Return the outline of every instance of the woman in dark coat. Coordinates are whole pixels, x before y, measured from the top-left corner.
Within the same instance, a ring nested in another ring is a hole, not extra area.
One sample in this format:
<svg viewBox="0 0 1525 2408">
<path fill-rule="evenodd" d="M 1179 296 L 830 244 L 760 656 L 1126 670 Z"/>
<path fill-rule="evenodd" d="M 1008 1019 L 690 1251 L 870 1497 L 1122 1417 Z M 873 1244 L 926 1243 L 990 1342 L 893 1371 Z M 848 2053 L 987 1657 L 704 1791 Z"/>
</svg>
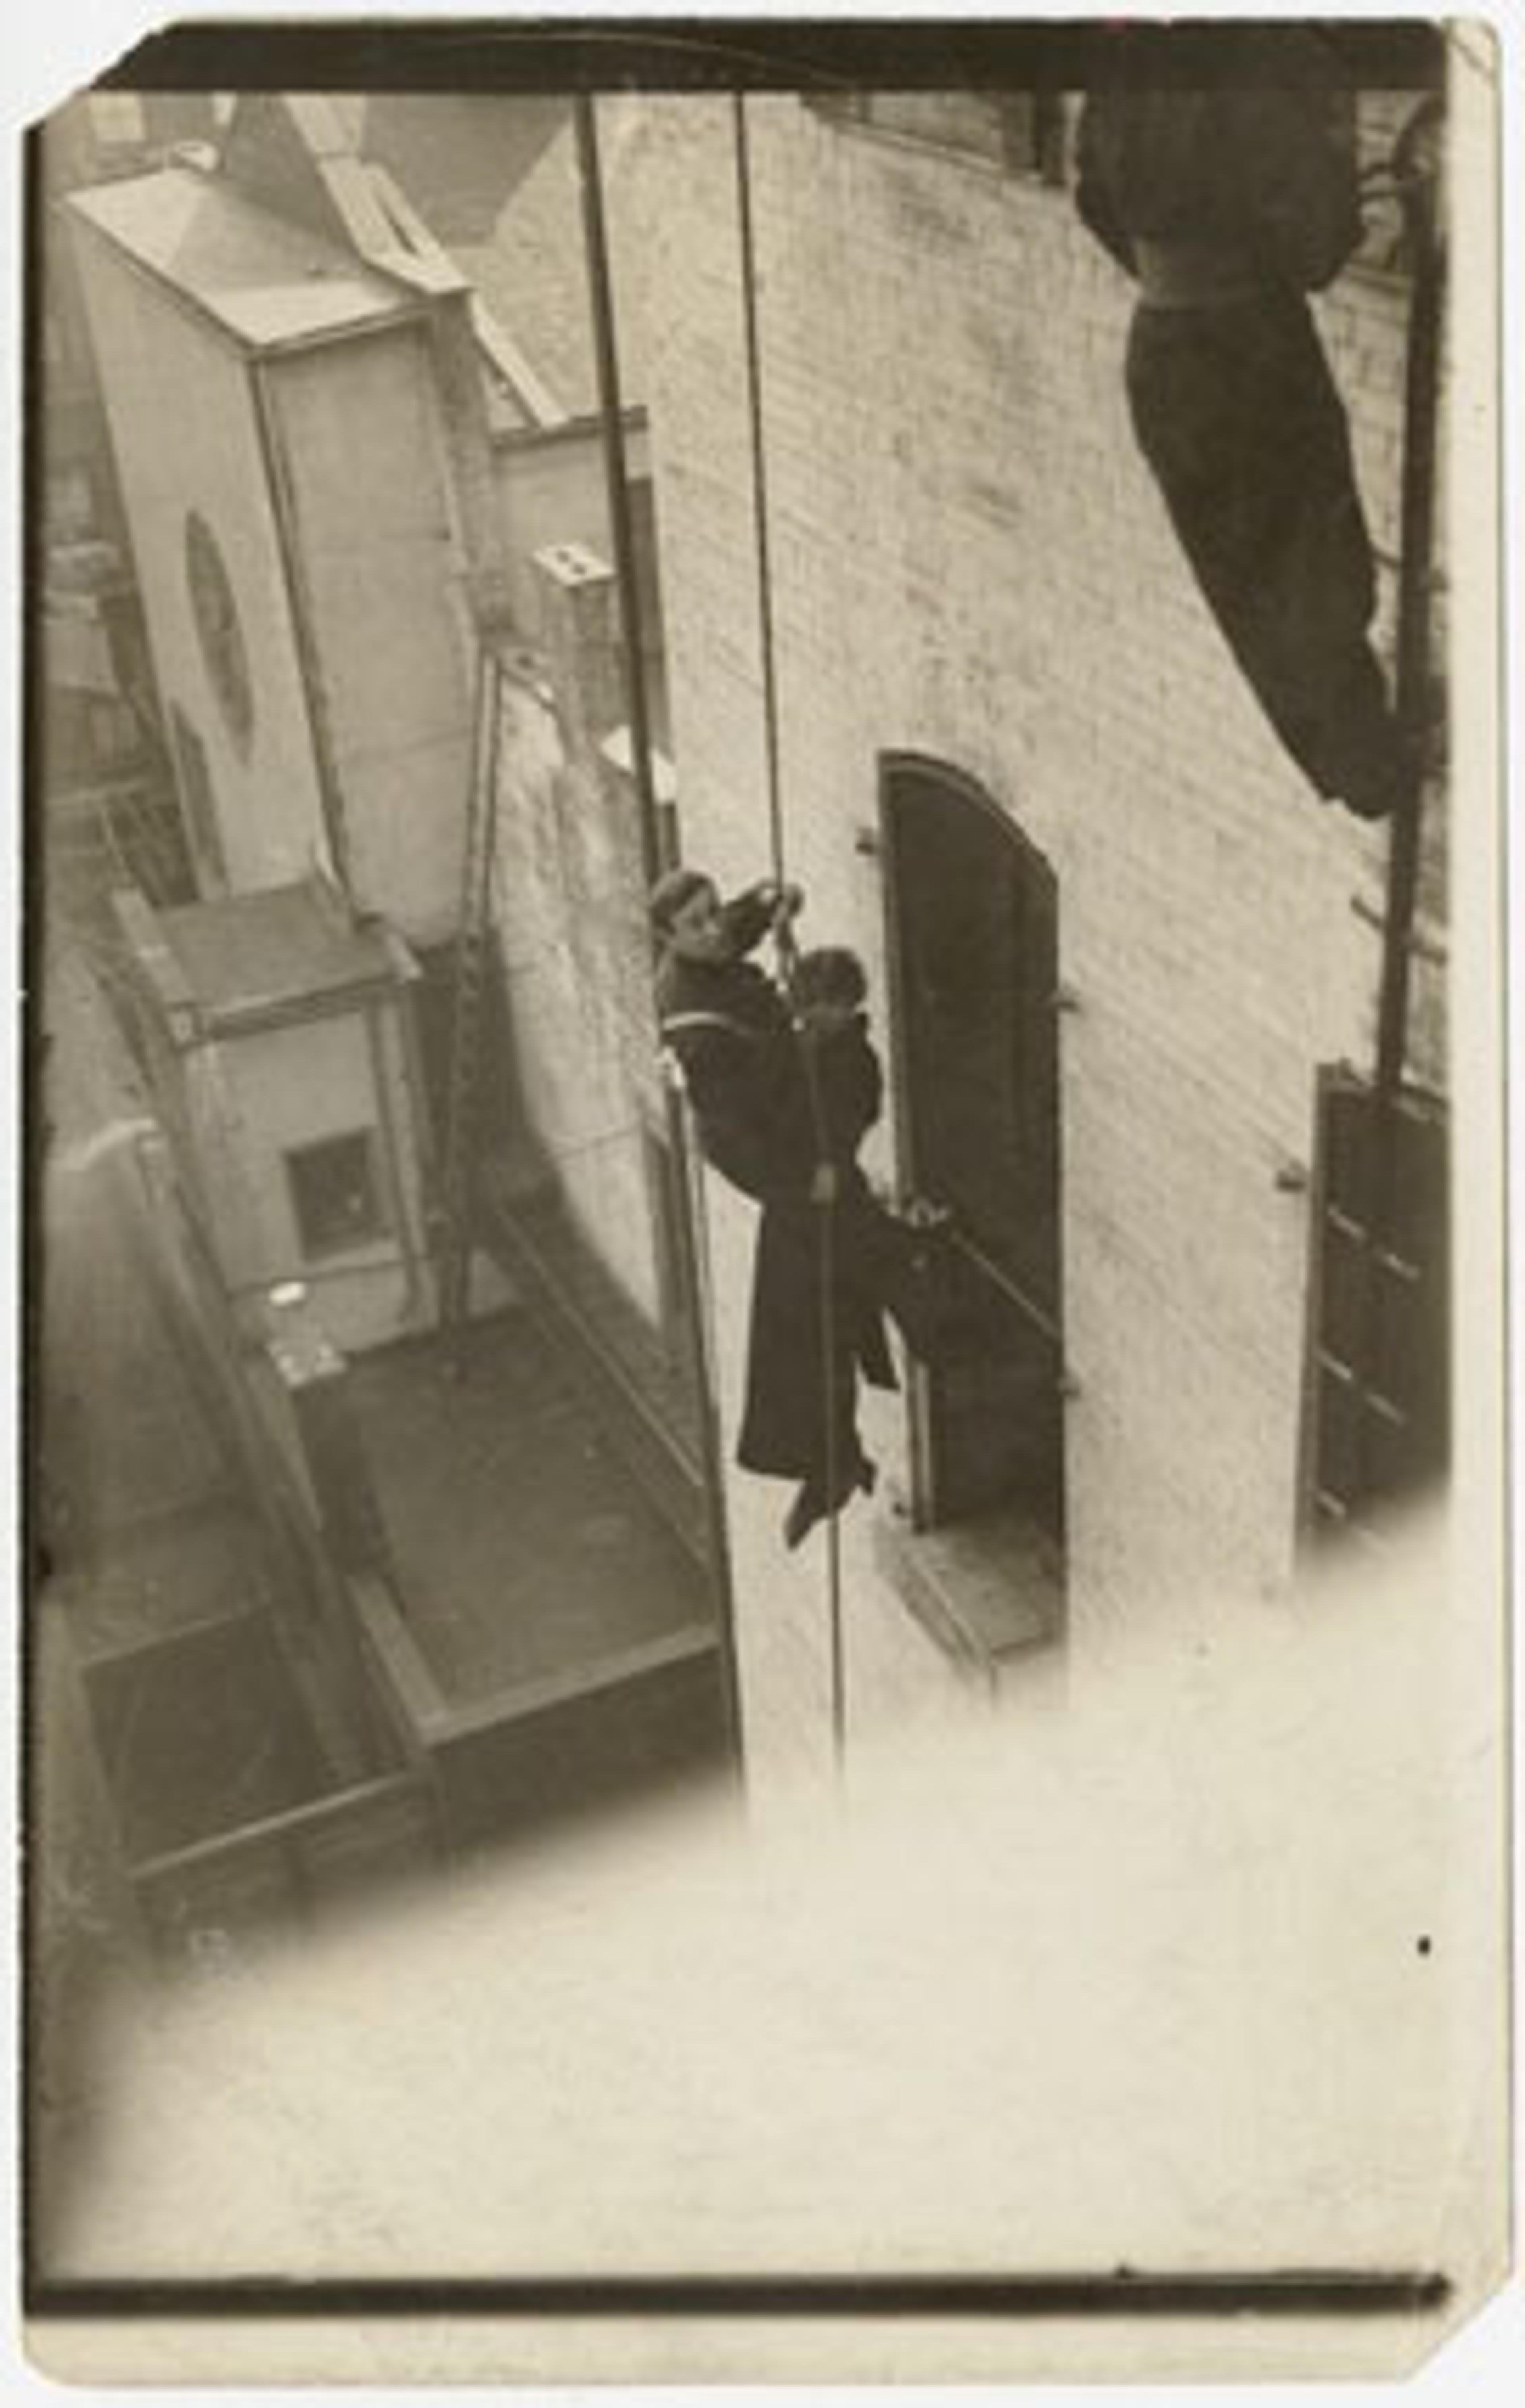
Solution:
<svg viewBox="0 0 1525 2408">
<path fill-rule="evenodd" d="M 704 873 L 682 868 L 660 881 L 651 903 L 662 951 L 656 994 L 663 1040 L 681 1065 L 702 1153 L 728 1182 L 763 1207 L 755 1250 L 746 1403 L 737 1458 L 744 1469 L 801 1483 L 784 1526 L 790 1545 L 874 1477 L 856 1435 L 856 1403 L 858 1376 L 884 1387 L 896 1385 L 880 1305 L 888 1304 L 912 1346 L 928 1353 L 932 1342 L 920 1284 L 927 1236 L 899 1223 L 873 1198 L 855 1156 L 882 1107 L 882 1074 L 863 1020 L 864 975 L 855 955 L 827 948 L 799 959 L 790 996 L 747 956 L 770 929 L 785 931 L 802 903 L 798 889 L 763 882 L 727 903 Z M 831 1412 L 826 1406 L 828 1318 Z"/>
<path fill-rule="evenodd" d="M 841 949 L 823 949 L 801 956 L 792 984 L 796 1029 L 777 1074 L 755 1257 L 746 1401 L 737 1459 L 748 1470 L 800 1482 L 784 1527 L 788 1544 L 798 1546 L 814 1525 L 874 1480 L 856 1426 L 858 1378 L 885 1388 L 897 1385 L 881 1308 L 882 1231 L 893 1226 L 872 1196 L 856 1160 L 857 1149 L 882 1111 L 883 1079 L 861 1010 L 866 981 L 856 956 Z"/>
</svg>

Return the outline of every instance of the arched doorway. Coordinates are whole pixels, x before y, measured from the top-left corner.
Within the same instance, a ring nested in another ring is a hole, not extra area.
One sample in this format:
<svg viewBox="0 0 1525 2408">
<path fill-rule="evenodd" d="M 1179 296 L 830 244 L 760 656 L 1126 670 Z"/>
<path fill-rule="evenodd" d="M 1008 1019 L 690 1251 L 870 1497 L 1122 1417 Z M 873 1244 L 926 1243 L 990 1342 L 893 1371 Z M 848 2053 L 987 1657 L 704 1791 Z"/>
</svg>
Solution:
<svg viewBox="0 0 1525 2408">
<path fill-rule="evenodd" d="M 1064 1537 L 1060 1104 L 1057 1033 L 1057 882 L 1048 862 L 982 789 L 957 770 L 921 756 L 890 755 L 882 760 L 881 802 L 890 982 L 891 1042 L 902 1187 L 949 1209 L 978 1335 L 967 1359 L 913 1375 L 914 1512 L 920 1527 L 1015 1516 L 1057 1546 Z"/>
</svg>

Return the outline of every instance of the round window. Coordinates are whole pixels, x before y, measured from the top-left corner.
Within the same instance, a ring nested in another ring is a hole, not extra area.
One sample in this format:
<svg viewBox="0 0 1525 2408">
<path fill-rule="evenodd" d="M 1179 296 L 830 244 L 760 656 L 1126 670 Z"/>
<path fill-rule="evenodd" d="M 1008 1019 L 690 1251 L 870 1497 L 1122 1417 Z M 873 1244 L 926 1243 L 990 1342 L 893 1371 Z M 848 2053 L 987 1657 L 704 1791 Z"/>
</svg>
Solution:
<svg viewBox="0 0 1525 2408">
<path fill-rule="evenodd" d="M 186 573 L 194 617 L 210 681 L 230 730 L 240 746 L 248 744 L 252 730 L 253 705 L 247 653 L 240 622 L 223 553 L 206 520 L 193 510 L 186 522 Z"/>
</svg>

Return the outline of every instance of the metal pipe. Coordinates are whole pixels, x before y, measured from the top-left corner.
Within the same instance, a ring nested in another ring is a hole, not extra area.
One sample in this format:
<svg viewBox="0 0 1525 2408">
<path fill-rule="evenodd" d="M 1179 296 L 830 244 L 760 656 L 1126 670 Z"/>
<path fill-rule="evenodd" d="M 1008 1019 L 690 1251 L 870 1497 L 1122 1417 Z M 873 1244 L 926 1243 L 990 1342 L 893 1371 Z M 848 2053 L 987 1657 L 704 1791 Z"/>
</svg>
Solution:
<svg viewBox="0 0 1525 2408">
<path fill-rule="evenodd" d="M 1360 1408 L 1357 1423 L 1357 1509 L 1370 1502 L 1374 1485 L 1376 1430 L 1368 1393 L 1376 1369 L 1384 1317 L 1380 1268 L 1392 1252 L 1398 1202 L 1399 1135 L 1407 1040 L 1430 705 L 1430 627 L 1444 257 L 1436 219 L 1435 176 L 1415 164 L 1416 150 L 1440 121 L 1442 102 L 1433 94 L 1417 107 L 1394 146 L 1393 166 L 1401 190 L 1413 279 L 1406 343 L 1398 614 L 1394 706 L 1406 757 L 1404 782 L 1391 821 L 1373 1101 L 1373 1140 L 1359 1283 Z"/>
<path fill-rule="evenodd" d="M 759 642 L 770 851 L 774 880 L 782 889 L 786 878 L 766 448 L 764 437 L 755 223 L 752 206 L 752 171 L 745 96 L 738 92 L 732 97 L 741 298 L 745 341 Z M 827 1502 L 827 1585 L 833 1762 L 840 1780 L 845 1769 L 847 1739 L 846 1672 L 838 1482 L 833 1243 L 834 1206 L 824 1207 L 821 1232 L 820 1308 L 825 1418 L 825 1473 Z M 829 1146 L 808 1042 L 800 1040 L 819 1160 L 828 1161 Z M 798 950 L 786 920 L 775 932 L 781 979 L 790 988 Z"/>
<path fill-rule="evenodd" d="M 641 643 L 642 628 L 626 468 L 613 299 L 594 96 L 585 93 L 578 95 L 575 111 L 582 180 L 583 222 L 600 409 L 600 428 L 623 633 L 623 659 L 631 732 L 632 765 L 639 802 L 642 864 L 648 885 L 655 882 L 662 867 Z"/>
<path fill-rule="evenodd" d="M 1407 773 L 1391 826 L 1376 1069 L 1379 1108 L 1396 1096 L 1402 1078 L 1406 1043 L 1411 939 L 1417 895 L 1429 695 L 1429 583 L 1433 539 L 1438 377 L 1443 263 L 1435 219 L 1433 178 L 1405 174 L 1403 186 L 1404 220 L 1414 268 L 1406 351 L 1395 710 L 1407 754 Z M 1417 139 L 1439 108 L 1431 98 L 1416 112 L 1400 141 L 1400 152 Z"/>
<path fill-rule="evenodd" d="M 660 876 L 664 858 L 652 759 L 641 637 L 641 621 L 626 470 L 615 318 L 594 94 L 583 92 L 575 101 L 584 239 L 597 366 L 601 435 L 622 624 L 622 663 L 630 719 L 632 766 L 637 796 L 642 867 L 648 887 Z M 678 1216 L 678 1234 L 702 1455 L 709 1549 L 720 1635 L 726 1710 L 735 1766 L 742 1767 L 742 1730 L 739 1665 L 718 1415 L 705 1347 L 701 1281 L 692 1200 L 694 1173 L 680 1097 L 664 1082 L 667 1134 L 683 1201 Z"/>
</svg>

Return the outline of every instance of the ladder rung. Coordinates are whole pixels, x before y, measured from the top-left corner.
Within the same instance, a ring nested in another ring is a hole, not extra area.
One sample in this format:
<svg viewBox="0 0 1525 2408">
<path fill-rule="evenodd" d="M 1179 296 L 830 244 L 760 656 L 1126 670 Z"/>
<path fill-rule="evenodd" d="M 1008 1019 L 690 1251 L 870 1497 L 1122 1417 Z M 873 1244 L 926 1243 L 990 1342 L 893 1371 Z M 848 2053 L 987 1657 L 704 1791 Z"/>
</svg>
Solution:
<svg viewBox="0 0 1525 2408">
<path fill-rule="evenodd" d="M 1371 1245 L 1371 1237 L 1366 1226 L 1333 1204 L 1326 1204 L 1325 1219 L 1341 1235 L 1364 1247 Z M 1381 1268 L 1407 1282 L 1417 1283 L 1423 1275 L 1420 1267 L 1386 1247 L 1378 1245 L 1372 1247 L 1374 1258 Z"/>
<path fill-rule="evenodd" d="M 1448 945 L 1442 937 L 1430 931 L 1417 919 L 1401 939 L 1405 950 L 1419 959 L 1444 966 L 1449 958 Z M 1387 914 L 1382 908 L 1359 894 L 1351 897 L 1351 910 L 1365 924 L 1384 934 L 1388 933 Z"/>
<path fill-rule="evenodd" d="M 1331 1202 L 1325 1207 L 1326 1219 L 1338 1233 L 1363 1246 L 1368 1241 L 1366 1226 Z"/>
<path fill-rule="evenodd" d="M 1375 1258 L 1380 1267 L 1407 1283 L 1417 1283 L 1422 1276 L 1420 1267 L 1400 1256 L 1388 1249 L 1379 1247 L 1374 1250 Z"/>
<path fill-rule="evenodd" d="M 1394 1427 L 1407 1427 L 1408 1416 L 1386 1395 L 1361 1381 L 1354 1368 L 1326 1349 L 1319 1348 L 1316 1357 L 1320 1369 L 1358 1395 L 1362 1404 Z"/>
<path fill-rule="evenodd" d="M 1340 1526 L 1352 1539 L 1375 1555 L 1386 1555 L 1390 1553 L 1390 1545 L 1360 1512 L 1355 1504 L 1340 1498 L 1328 1490 L 1320 1489 L 1316 1492 L 1316 1508 L 1326 1519 Z"/>
</svg>

